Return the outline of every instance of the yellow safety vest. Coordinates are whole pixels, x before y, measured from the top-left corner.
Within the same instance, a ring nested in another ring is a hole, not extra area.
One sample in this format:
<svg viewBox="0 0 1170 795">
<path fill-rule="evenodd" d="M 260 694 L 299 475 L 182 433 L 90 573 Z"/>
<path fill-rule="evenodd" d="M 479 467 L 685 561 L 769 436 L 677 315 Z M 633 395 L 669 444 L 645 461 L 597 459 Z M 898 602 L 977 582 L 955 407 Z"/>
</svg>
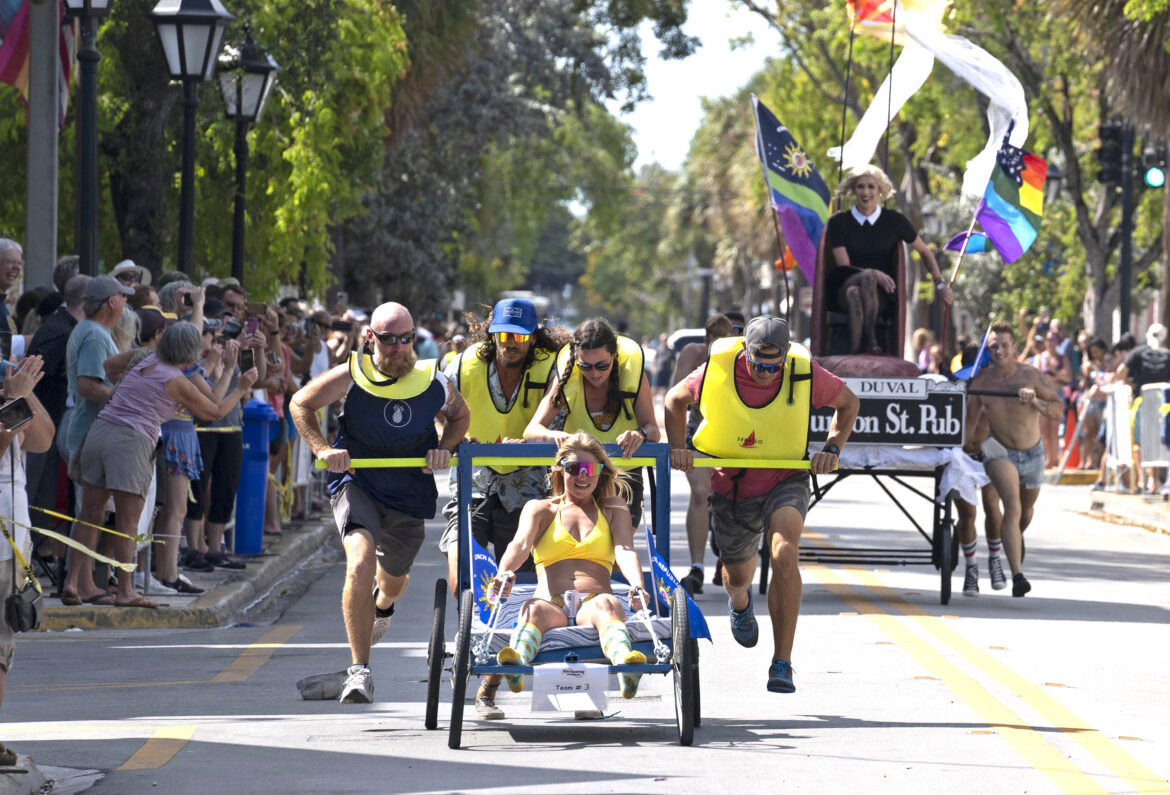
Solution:
<svg viewBox="0 0 1170 795">
<path fill-rule="evenodd" d="M 349 361 L 349 371 L 355 385 L 371 395 L 388 399 L 408 400 L 421 394 L 429 387 L 435 377 L 437 369 L 437 361 L 433 359 L 416 361 L 414 368 L 410 373 L 401 378 L 393 378 L 382 373 L 374 366 L 372 355 L 358 350 L 351 353 Z"/>
<path fill-rule="evenodd" d="M 804 459 L 807 455 L 811 405 L 811 354 L 803 346 L 793 343 L 790 347 L 776 395 L 763 407 L 749 407 L 743 402 L 735 382 L 736 360 L 742 350 L 743 337 L 719 339 L 712 344 L 700 390 L 699 409 L 703 418 L 693 436 L 693 446 L 698 451 L 719 458 Z"/>
<path fill-rule="evenodd" d="M 635 402 L 643 376 L 643 352 L 639 344 L 629 337 L 617 335 L 617 354 L 615 358 L 619 374 L 618 383 L 621 405 L 616 419 L 608 430 L 598 428 L 586 405 L 581 373 L 575 365 L 565 378 L 565 372 L 568 367 L 572 347 L 568 343 L 559 350 L 557 360 L 557 371 L 565 382 L 564 394 L 568 407 L 563 430 L 568 433 L 585 432 L 602 442 L 614 442 L 621 433 L 639 427 L 634 410 Z"/>
<path fill-rule="evenodd" d="M 492 399 L 488 379 L 489 363 L 481 360 L 478 353 L 483 343 L 476 343 L 461 353 L 456 378 L 456 387 L 470 407 L 471 420 L 467 435 L 483 442 L 498 442 L 505 438 L 522 438 L 524 429 L 535 414 L 547 385 L 555 357 L 549 350 L 537 349 L 522 377 L 517 398 L 506 411 L 500 411 Z M 506 474 L 515 470 L 516 466 L 491 466 L 498 474 Z M 530 391 L 539 391 L 540 395 L 530 396 Z"/>
</svg>

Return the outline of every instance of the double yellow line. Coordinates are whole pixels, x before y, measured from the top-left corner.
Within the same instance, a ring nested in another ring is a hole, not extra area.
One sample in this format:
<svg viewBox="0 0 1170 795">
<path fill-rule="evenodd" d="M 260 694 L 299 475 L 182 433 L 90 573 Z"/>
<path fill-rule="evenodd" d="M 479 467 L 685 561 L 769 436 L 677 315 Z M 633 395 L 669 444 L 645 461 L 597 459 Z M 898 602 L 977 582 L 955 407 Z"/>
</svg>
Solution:
<svg viewBox="0 0 1170 795">
<path fill-rule="evenodd" d="M 901 615 L 913 620 L 914 624 L 1012 692 L 1059 731 L 1066 734 L 1136 792 L 1170 792 L 1170 784 L 1068 710 L 1052 696 L 962 636 L 941 619 L 930 614 L 887 587 L 874 572 L 850 566 L 843 569 L 877 599 L 871 598 L 839 576 L 841 571 L 818 564 L 804 567 L 828 590 L 875 625 L 923 667 L 943 682 L 1034 768 L 1044 775 L 1062 792 L 1107 792 L 1098 781 L 1072 762 L 1033 727 L 992 694 L 981 684 L 945 658 L 936 648 L 909 629 Z M 879 600 L 891 606 L 901 617 L 883 608 Z"/>
</svg>

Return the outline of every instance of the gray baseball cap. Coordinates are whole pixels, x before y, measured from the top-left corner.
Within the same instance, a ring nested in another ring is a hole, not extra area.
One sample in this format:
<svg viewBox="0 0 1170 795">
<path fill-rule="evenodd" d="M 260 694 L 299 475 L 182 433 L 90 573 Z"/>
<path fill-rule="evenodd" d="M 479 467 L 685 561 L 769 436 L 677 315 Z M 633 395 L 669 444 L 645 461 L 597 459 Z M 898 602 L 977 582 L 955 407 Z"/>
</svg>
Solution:
<svg viewBox="0 0 1170 795">
<path fill-rule="evenodd" d="M 101 275 L 92 278 L 86 286 L 85 296 L 88 298 L 105 299 L 121 294 L 129 296 L 134 294 L 134 289 L 124 285 L 111 275 Z"/>
<path fill-rule="evenodd" d="M 760 348 L 767 347 L 777 348 L 781 354 L 786 354 L 789 346 L 790 338 L 790 331 L 788 325 L 783 319 L 772 316 L 759 316 L 752 319 L 745 328 L 745 344 L 748 351 L 752 356 L 756 356 Z"/>
</svg>

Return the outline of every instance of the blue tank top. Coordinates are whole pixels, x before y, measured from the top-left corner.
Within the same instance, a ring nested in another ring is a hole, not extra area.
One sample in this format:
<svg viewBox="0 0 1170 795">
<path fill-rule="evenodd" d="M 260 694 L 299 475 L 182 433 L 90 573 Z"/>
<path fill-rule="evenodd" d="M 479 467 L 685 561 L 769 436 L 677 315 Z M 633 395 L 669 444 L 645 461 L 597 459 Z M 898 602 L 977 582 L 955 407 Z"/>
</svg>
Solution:
<svg viewBox="0 0 1170 795">
<path fill-rule="evenodd" d="M 421 457 L 439 444 L 434 419 L 447 400 L 442 381 L 435 379 L 417 396 L 404 399 L 387 398 L 370 394 L 354 383 L 348 390 L 334 446 L 348 450 L 353 458 L 382 457 Z M 358 469 L 353 473 L 330 473 L 327 482 L 328 493 L 333 494 L 350 481 L 383 506 L 415 518 L 432 519 L 436 513 L 437 490 L 433 476 L 415 468 L 387 468 L 383 469 Z"/>
</svg>

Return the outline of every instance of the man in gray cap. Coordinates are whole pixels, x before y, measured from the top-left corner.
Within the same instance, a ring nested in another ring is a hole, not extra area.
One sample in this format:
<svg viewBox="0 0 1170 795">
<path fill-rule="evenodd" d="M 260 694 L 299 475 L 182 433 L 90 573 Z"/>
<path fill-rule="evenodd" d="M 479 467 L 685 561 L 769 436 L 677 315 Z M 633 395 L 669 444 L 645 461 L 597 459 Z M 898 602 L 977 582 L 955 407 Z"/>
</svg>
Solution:
<svg viewBox="0 0 1170 795">
<path fill-rule="evenodd" d="M 841 448 L 848 438 L 859 408 L 858 399 L 843 381 L 813 362 L 807 349 L 791 342 L 787 323 L 778 317 L 760 316 L 747 323 L 744 337 L 725 337 L 712 343 L 708 360 L 670 390 L 665 398 L 665 417 L 672 467 L 687 472 L 694 470 L 694 452 L 684 445 L 687 408 L 697 401 L 702 419 L 693 437 L 694 449 L 711 457 L 792 461 L 807 459 L 811 409 L 831 405 L 835 410 L 825 446 L 811 457 L 809 469 L 819 475 L 836 469 Z M 801 599 L 798 547 L 810 501 L 810 477 L 806 469 L 716 468 L 713 472 L 709 511 L 723 569 L 723 584 L 728 593 L 732 636 L 745 648 L 756 645 L 759 632 L 752 605 L 751 584 L 755 574 L 757 551 L 766 532 L 772 572 L 767 601 L 773 630 L 774 652 L 767 683 L 769 692 L 794 693 L 791 654 Z"/>
</svg>

